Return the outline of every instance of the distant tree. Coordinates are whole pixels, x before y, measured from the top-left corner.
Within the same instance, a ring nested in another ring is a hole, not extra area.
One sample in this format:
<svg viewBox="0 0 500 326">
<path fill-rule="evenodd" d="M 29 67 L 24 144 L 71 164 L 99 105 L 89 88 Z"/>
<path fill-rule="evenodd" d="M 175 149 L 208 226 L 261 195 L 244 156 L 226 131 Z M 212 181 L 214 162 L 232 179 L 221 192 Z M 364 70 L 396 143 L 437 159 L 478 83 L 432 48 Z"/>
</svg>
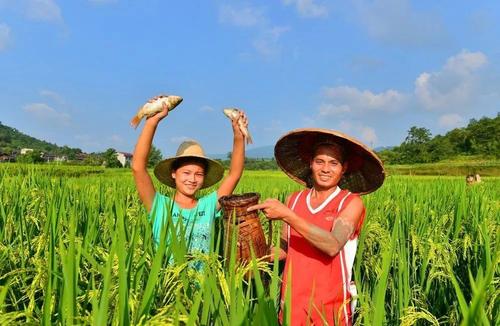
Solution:
<svg viewBox="0 0 500 326">
<path fill-rule="evenodd" d="M 430 162 L 431 158 L 428 152 L 428 144 L 431 139 L 431 133 L 429 129 L 425 128 L 421 128 L 414 126 L 408 130 L 408 134 L 404 141 L 401 145 L 398 150 L 401 156 L 401 163 L 405 163 L 409 164 L 414 163 L 423 163 Z"/>
<path fill-rule="evenodd" d="M 448 132 L 444 137 L 448 140 L 452 147 L 455 154 L 463 154 L 470 153 L 471 145 L 469 133 L 465 128 L 457 128 Z"/>
<path fill-rule="evenodd" d="M 380 158 L 384 163 L 385 164 L 396 164 L 401 163 L 401 155 L 399 151 L 397 151 L 397 147 L 396 149 L 385 149 L 377 153 Z"/>
<path fill-rule="evenodd" d="M 102 165 L 103 161 L 103 157 L 100 155 L 96 153 L 92 153 L 87 156 L 84 159 L 82 163 L 83 165 L 98 166 Z"/>
<path fill-rule="evenodd" d="M 428 142 L 427 151 L 431 162 L 434 162 L 449 158 L 456 154 L 454 147 L 448 138 L 444 136 L 438 135 Z"/>
<path fill-rule="evenodd" d="M 117 158 L 117 153 L 115 149 L 111 148 L 109 148 L 102 154 L 105 164 L 105 166 L 109 168 L 113 168 L 122 167 L 122 165 L 118 159 Z"/>
<path fill-rule="evenodd" d="M 432 138 L 429 130 L 425 128 L 412 127 L 408 130 L 408 134 L 403 143 L 399 146 L 379 152 L 381 159 L 388 164 L 433 162 L 451 158 L 457 155 L 476 155 L 493 156 L 500 159 L 500 113 L 494 118 L 490 118 L 484 117 L 478 120 L 472 118 L 466 128 L 456 128 L 447 132 L 444 136 L 438 135 Z"/>
<path fill-rule="evenodd" d="M 78 154 L 82 153 L 82 150 L 78 148 L 71 148 L 66 145 L 57 150 L 56 153 L 59 155 L 63 155 L 67 157 L 69 161 L 70 160 L 75 160 Z"/>
<path fill-rule="evenodd" d="M 500 114 L 497 114 L 496 120 L 484 117 L 479 120 L 471 119 L 467 127 L 470 144 L 470 150 L 472 154 L 497 155 L 500 150 Z"/>
<path fill-rule="evenodd" d="M 245 169 L 248 170 L 277 170 L 278 168 L 276 161 L 273 159 L 264 159 L 246 158 L 245 161 Z M 230 161 L 229 159 L 225 160 L 217 159 L 215 160 L 222 164 L 225 169 L 228 169 L 230 165 Z"/>
<path fill-rule="evenodd" d="M 431 133 L 429 129 L 421 127 L 421 128 L 414 126 L 408 130 L 408 134 L 406 138 L 405 139 L 404 143 L 409 144 L 424 144 L 430 141 L 431 139 Z"/>
<path fill-rule="evenodd" d="M 0 133 L 0 143 L 10 143 L 12 138 L 10 134 L 6 133 L 2 133 L 1 135 Z"/>
<path fill-rule="evenodd" d="M 16 160 L 20 163 L 43 163 L 44 161 L 42 157 L 41 156 L 41 152 L 37 150 L 34 150 L 32 151 L 22 155 L 17 156 Z"/>
<path fill-rule="evenodd" d="M 148 156 L 148 167 L 150 168 L 155 166 L 163 159 L 161 151 L 156 147 L 153 144 L 150 151 L 150 152 Z"/>
</svg>

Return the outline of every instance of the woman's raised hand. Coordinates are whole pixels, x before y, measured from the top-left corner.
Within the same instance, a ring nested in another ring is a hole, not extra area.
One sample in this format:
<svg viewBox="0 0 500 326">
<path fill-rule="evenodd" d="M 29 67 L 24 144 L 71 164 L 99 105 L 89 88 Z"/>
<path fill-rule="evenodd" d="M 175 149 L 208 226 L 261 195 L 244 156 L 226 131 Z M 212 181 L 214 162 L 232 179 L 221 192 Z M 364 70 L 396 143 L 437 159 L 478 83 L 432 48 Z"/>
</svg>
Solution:
<svg viewBox="0 0 500 326">
<path fill-rule="evenodd" d="M 145 122 L 150 121 L 154 123 L 158 123 L 164 118 L 167 116 L 169 111 L 166 103 L 164 101 L 162 104 L 162 111 L 161 111 L 150 117 L 147 117 Z M 158 99 L 162 98 L 163 97 L 167 97 L 167 95 L 160 94 L 148 100 L 148 103 L 152 103 Z"/>
</svg>

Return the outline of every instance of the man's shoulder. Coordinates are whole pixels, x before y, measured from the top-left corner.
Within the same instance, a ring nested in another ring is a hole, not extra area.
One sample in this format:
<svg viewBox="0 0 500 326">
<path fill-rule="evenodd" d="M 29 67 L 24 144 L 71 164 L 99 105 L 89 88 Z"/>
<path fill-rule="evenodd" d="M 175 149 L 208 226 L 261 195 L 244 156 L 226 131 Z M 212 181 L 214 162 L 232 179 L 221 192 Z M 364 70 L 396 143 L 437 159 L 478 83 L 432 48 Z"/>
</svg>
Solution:
<svg viewBox="0 0 500 326">
<path fill-rule="evenodd" d="M 293 192 L 287 196 L 285 204 L 286 203 L 289 208 L 291 204 L 297 200 L 302 193 L 306 193 L 311 189 L 305 188 L 304 189 L 298 190 Z"/>
</svg>

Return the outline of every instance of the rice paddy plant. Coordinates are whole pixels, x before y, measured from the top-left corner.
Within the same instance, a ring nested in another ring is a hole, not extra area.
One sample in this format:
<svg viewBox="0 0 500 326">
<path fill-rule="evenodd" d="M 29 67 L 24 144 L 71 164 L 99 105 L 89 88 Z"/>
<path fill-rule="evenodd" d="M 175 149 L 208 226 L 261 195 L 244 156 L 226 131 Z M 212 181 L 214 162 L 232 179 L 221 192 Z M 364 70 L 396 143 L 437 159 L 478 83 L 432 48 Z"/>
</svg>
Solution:
<svg viewBox="0 0 500 326">
<path fill-rule="evenodd" d="M 281 274 L 280 265 L 254 259 L 245 265 L 238 265 L 234 260 L 224 261 L 222 223 L 217 223 L 213 233 L 213 254 L 188 253 L 189 242 L 178 236 L 175 224 L 166 222 L 159 245 L 154 244 L 150 222 L 137 196 L 130 173 L 122 170 L 96 172 L 92 169 L 81 168 L 17 166 L 10 165 L 0 166 L 0 325 L 24 324 L 166 325 L 276 325 Z M 499 216 L 500 178 L 485 178 L 482 184 L 466 187 L 462 177 L 426 177 L 390 176 L 380 190 L 363 198 L 367 210 L 353 275 L 359 290 L 355 323 L 359 325 L 442 325 L 499 324 L 500 294 L 499 286 L 500 236 Z M 284 201 L 287 195 L 300 188 L 279 172 L 250 172 L 246 173 L 235 192 L 259 192 L 262 199 L 274 197 Z M 277 224 L 273 229 L 275 245 L 281 228 Z M 286 298 L 284 319 L 286 323 L 290 300 Z M 157 189 L 164 192 L 170 191 L 157 184 Z M 266 231 L 269 223 L 263 220 Z"/>
</svg>

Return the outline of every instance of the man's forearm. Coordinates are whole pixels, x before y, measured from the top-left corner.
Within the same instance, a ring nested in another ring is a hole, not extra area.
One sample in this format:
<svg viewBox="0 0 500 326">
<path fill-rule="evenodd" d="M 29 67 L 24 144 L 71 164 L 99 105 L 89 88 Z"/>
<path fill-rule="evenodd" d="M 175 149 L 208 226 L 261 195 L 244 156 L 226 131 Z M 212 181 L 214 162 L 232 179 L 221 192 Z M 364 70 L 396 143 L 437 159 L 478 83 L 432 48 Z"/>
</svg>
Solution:
<svg viewBox="0 0 500 326">
<path fill-rule="evenodd" d="M 342 246 L 332 233 L 320 228 L 315 225 L 308 222 L 304 219 L 301 218 L 294 213 L 294 214 L 283 220 L 287 223 L 299 233 L 315 247 L 326 254 L 332 257 L 336 255 L 340 250 Z"/>
</svg>

